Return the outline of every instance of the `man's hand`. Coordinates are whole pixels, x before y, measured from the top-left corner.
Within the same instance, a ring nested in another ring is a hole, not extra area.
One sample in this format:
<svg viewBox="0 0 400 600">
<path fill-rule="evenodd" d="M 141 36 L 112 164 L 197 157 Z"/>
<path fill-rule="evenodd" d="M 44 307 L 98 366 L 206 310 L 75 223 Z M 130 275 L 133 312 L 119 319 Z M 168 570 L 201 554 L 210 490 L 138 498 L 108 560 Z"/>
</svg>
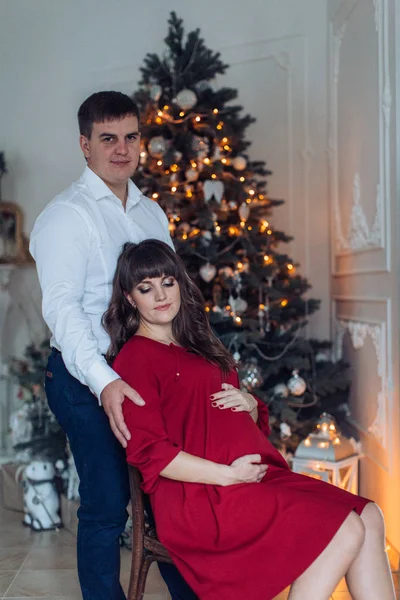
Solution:
<svg viewBox="0 0 400 600">
<path fill-rule="evenodd" d="M 130 433 L 123 419 L 122 406 L 125 396 L 139 406 L 143 406 L 146 404 L 137 392 L 121 379 L 117 379 L 108 384 L 103 390 L 100 397 L 102 405 L 109 419 L 111 428 L 114 434 L 125 449 L 127 446 L 127 442 L 131 437 Z"/>
</svg>

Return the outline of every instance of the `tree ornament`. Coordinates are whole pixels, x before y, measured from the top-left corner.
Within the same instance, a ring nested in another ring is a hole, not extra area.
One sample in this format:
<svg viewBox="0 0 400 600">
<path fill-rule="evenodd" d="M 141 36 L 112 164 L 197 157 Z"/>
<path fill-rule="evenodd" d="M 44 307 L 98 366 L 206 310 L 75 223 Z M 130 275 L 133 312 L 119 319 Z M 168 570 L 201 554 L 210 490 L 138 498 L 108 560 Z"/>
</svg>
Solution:
<svg viewBox="0 0 400 600">
<path fill-rule="evenodd" d="M 241 204 L 238 210 L 239 215 L 242 221 L 247 221 L 250 214 L 250 205 L 245 202 Z"/>
<path fill-rule="evenodd" d="M 241 156 L 238 156 L 232 159 L 232 164 L 235 169 L 239 171 L 243 171 L 246 167 L 247 165 L 247 161 L 245 157 Z"/>
<path fill-rule="evenodd" d="M 192 90 L 188 89 L 182 89 L 176 96 L 174 102 L 183 110 L 189 110 L 195 106 L 197 102 L 197 96 Z"/>
<path fill-rule="evenodd" d="M 235 299 L 235 312 L 240 315 L 241 314 L 242 314 L 247 310 L 248 304 L 246 300 L 245 300 L 240 296 Z"/>
<path fill-rule="evenodd" d="M 205 201 L 209 201 L 213 197 L 220 204 L 223 196 L 224 190 L 224 185 L 222 181 L 206 180 L 203 185 L 203 192 Z"/>
<path fill-rule="evenodd" d="M 209 282 L 215 277 L 217 271 L 215 266 L 210 263 L 206 263 L 206 264 L 202 266 L 199 270 L 200 275 L 204 281 L 208 283 Z"/>
<path fill-rule="evenodd" d="M 235 351 L 233 355 L 234 360 L 237 362 L 239 362 L 241 358 L 241 356 L 239 352 L 237 351 Z"/>
<path fill-rule="evenodd" d="M 185 172 L 185 176 L 187 180 L 192 182 L 197 180 L 199 176 L 199 172 L 194 169 L 189 169 Z"/>
<path fill-rule="evenodd" d="M 208 154 L 209 150 L 209 142 L 208 138 L 195 135 L 194 135 L 192 139 L 192 150 L 196 152 L 199 156 L 205 157 Z"/>
<path fill-rule="evenodd" d="M 161 86 L 157 84 L 154 84 L 150 86 L 150 88 L 149 93 L 152 100 L 154 100 L 156 103 L 159 100 L 162 94 L 162 90 Z"/>
<path fill-rule="evenodd" d="M 235 210 L 237 207 L 237 203 L 234 201 L 230 201 L 229 203 L 229 207 L 231 210 Z"/>
<path fill-rule="evenodd" d="M 201 233 L 202 237 L 209 243 L 210 243 L 212 239 L 212 235 L 211 231 L 205 230 L 204 229 Z"/>
<path fill-rule="evenodd" d="M 280 435 L 281 439 L 285 439 L 289 438 L 292 434 L 291 428 L 290 427 L 287 423 L 283 422 L 281 423 L 280 424 Z"/>
<path fill-rule="evenodd" d="M 250 359 L 249 362 L 245 363 L 240 370 L 240 374 L 241 384 L 250 392 L 255 388 L 259 387 L 263 382 L 262 374 L 256 359 Z"/>
<path fill-rule="evenodd" d="M 168 144 L 167 140 L 162 136 L 155 136 L 149 140 L 148 144 L 148 148 L 149 154 L 155 158 L 159 158 L 163 156 L 167 150 Z"/>
<path fill-rule="evenodd" d="M 291 377 L 287 383 L 288 388 L 291 395 L 296 396 L 302 396 L 306 390 L 306 383 L 302 377 L 300 377 L 297 370 L 294 370 Z"/>
<path fill-rule="evenodd" d="M 176 162 L 178 162 L 182 159 L 183 155 L 182 152 L 178 151 L 175 151 L 174 154 L 174 158 Z"/>
<path fill-rule="evenodd" d="M 212 85 L 209 81 L 205 80 L 202 80 L 195 84 L 195 86 L 197 91 L 201 93 L 208 90 L 213 90 L 213 86 Z"/>
<path fill-rule="evenodd" d="M 286 384 L 282 383 L 281 383 L 274 386 L 273 391 L 274 396 L 276 396 L 280 398 L 287 398 L 289 395 L 289 390 Z"/>
</svg>

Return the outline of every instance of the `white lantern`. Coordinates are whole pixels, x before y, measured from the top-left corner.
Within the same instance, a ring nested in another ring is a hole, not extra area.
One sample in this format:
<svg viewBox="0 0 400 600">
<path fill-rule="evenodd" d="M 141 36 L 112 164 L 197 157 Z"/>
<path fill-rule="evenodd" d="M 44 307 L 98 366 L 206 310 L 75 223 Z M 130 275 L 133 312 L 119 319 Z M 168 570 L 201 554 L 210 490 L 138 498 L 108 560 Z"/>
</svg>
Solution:
<svg viewBox="0 0 400 600">
<path fill-rule="evenodd" d="M 293 457 L 292 468 L 294 472 L 310 476 L 330 483 L 355 494 L 358 492 L 358 463 L 362 456 L 351 441 L 341 435 L 333 417 L 324 412 L 317 424 L 316 432 L 312 433 L 299 444 Z"/>
</svg>

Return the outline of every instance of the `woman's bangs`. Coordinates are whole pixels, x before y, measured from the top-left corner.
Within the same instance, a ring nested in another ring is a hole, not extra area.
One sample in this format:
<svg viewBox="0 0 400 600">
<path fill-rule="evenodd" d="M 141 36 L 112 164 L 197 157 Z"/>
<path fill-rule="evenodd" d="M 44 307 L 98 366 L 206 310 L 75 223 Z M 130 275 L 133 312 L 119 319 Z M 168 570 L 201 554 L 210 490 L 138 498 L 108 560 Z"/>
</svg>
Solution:
<svg viewBox="0 0 400 600">
<path fill-rule="evenodd" d="M 163 251 L 157 248 L 151 248 L 141 248 L 141 252 L 136 252 L 133 258 L 134 264 L 134 279 L 132 288 L 137 286 L 140 282 L 146 279 L 151 279 L 165 277 L 173 277 L 176 279 L 180 279 L 179 274 L 179 268 L 175 261 Z"/>
</svg>

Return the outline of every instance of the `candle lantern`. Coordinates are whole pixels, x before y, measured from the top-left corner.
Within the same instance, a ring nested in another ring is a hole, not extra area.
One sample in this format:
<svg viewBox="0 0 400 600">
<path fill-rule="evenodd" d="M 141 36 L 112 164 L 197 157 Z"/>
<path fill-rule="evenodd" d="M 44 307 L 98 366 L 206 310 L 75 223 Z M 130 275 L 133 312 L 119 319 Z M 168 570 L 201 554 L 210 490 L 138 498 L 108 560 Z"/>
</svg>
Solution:
<svg viewBox="0 0 400 600">
<path fill-rule="evenodd" d="M 357 494 L 358 490 L 358 463 L 362 456 L 350 440 L 341 435 L 334 418 L 324 412 L 317 423 L 316 430 L 300 443 L 294 455 L 292 467 L 294 472 L 304 474 L 333 484 L 350 492 Z"/>
</svg>

